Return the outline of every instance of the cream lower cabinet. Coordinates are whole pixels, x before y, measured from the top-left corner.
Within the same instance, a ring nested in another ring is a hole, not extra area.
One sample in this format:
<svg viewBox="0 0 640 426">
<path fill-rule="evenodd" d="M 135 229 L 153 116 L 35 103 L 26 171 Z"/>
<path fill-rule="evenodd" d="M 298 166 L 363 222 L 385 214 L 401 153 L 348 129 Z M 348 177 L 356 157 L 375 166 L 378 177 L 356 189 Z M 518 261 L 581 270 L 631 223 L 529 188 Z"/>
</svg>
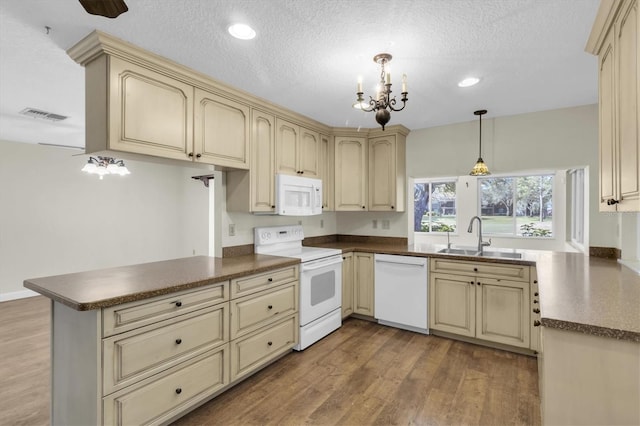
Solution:
<svg viewBox="0 0 640 426">
<path fill-rule="evenodd" d="M 58 302 L 52 302 L 52 425 L 83 424 L 130 425 L 147 424 L 167 424 L 291 350 L 298 342 L 298 266 L 292 266 L 194 289 L 92 311 L 76 311 Z"/>
<path fill-rule="evenodd" d="M 354 260 L 353 253 L 343 253 L 342 274 L 342 319 L 346 318 L 354 312 L 354 306 L 353 302 L 354 298 Z"/>
<path fill-rule="evenodd" d="M 530 348 L 531 319 L 530 312 L 530 267 L 519 265 L 501 265 L 489 263 L 478 263 L 435 259 L 431 259 L 429 326 L 431 329 L 516 347 Z"/>
<path fill-rule="evenodd" d="M 353 268 L 354 272 L 353 289 L 353 313 L 367 316 L 374 317 L 374 255 L 371 253 L 353 252 Z"/>
</svg>

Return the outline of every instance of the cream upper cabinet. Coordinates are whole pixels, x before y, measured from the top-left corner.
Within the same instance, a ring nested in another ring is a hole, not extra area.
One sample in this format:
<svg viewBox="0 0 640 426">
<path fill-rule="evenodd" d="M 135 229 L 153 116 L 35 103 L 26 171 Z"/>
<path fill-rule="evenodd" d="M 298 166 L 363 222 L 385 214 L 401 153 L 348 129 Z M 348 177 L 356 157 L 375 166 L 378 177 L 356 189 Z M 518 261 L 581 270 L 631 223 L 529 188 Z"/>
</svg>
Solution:
<svg viewBox="0 0 640 426">
<path fill-rule="evenodd" d="M 324 211 L 330 211 L 334 210 L 334 147 L 334 137 L 321 134 L 320 137 L 320 152 L 319 156 L 320 166 L 320 176 L 323 182 L 323 202 L 322 206 Z"/>
<path fill-rule="evenodd" d="M 252 117 L 251 165 L 250 177 L 251 181 L 251 193 L 252 207 L 251 211 L 258 212 L 269 212 L 275 210 L 275 119 L 273 115 L 267 114 L 258 110 L 252 110 Z"/>
<path fill-rule="evenodd" d="M 186 159 L 192 148 L 193 95 L 194 89 L 189 85 L 156 72 L 127 62 L 115 57 L 102 56 L 86 66 L 86 149 L 87 153 L 108 150 L 128 152 L 177 159 Z"/>
<path fill-rule="evenodd" d="M 368 139 L 368 146 L 368 211 L 405 211 L 405 205 L 405 137 L 400 134 L 392 134 Z"/>
<path fill-rule="evenodd" d="M 354 312 L 353 307 L 354 285 L 354 264 L 353 253 L 343 253 L 342 276 L 342 319 L 346 318 Z"/>
<path fill-rule="evenodd" d="M 600 165 L 600 211 L 640 211 L 640 147 L 638 139 L 640 116 L 639 106 L 640 86 L 640 56 L 638 52 L 640 45 L 640 34 L 638 30 L 638 0 L 615 0 L 601 3 L 587 46 L 587 51 L 598 55 L 599 63 Z"/>
<path fill-rule="evenodd" d="M 195 93 L 194 138 L 193 150 L 188 153 L 189 157 L 194 157 L 195 161 L 227 167 L 249 169 L 249 149 L 250 127 L 249 107 L 245 105 L 215 94 L 196 88 Z"/>
<path fill-rule="evenodd" d="M 335 143 L 335 211 L 365 211 L 367 207 L 367 142 L 366 138 L 358 137 L 348 137 L 336 136 Z"/>
<path fill-rule="evenodd" d="M 530 334 L 532 329 L 530 294 L 530 267 L 519 265 L 504 265 L 488 263 L 479 263 L 438 259 L 431 259 L 431 273 L 429 293 L 429 325 L 432 329 L 517 347 L 531 348 Z"/>
<path fill-rule="evenodd" d="M 354 278 L 353 287 L 354 285 L 353 301 L 353 313 L 374 317 L 374 265 L 373 260 L 375 256 L 371 253 L 354 252 L 353 257 Z"/>
<path fill-rule="evenodd" d="M 276 123 L 276 173 L 295 175 L 313 178 L 320 177 L 319 161 L 318 159 L 320 151 L 320 139 L 319 134 L 299 126 L 283 119 L 277 118 Z"/>
</svg>

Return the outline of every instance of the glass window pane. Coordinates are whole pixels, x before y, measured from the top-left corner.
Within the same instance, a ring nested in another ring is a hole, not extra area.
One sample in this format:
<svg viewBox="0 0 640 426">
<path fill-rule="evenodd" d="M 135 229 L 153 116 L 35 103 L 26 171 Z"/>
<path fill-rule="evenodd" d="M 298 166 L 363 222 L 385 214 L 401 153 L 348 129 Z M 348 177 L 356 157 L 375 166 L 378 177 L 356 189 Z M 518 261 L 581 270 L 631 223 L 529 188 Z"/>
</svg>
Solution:
<svg viewBox="0 0 640 426">
<path fill-rule="evenodd" d="M 416 183 L 414 186 L 414 232 L 429 232 L 429 220 L 428 209 L 430 192 L 429 189 L 430 183 Z"/>
<path fill-rule="evenodd" d="M 553 175 L 540 175 L 538 176 L 529 176 L 516 178 L 517 195 L 517 200 L 515 212 L 516 217 L 517 233 L 518 236 L 532 237 L 552 237 L 552 213 L 553 215 L 552 201 Z"/>
<path fill-rule="evenodd" d="M 487 234 L 502 235 L 513 235 L 514 231 L 513 213 L 514 187 L 514 178 L 508 177 L 501 177 L 499 178 L 485 178 L 479 179 L 479 183 L 481 216 L 483 223 L 483 232 Z"/>
<path fill-rule="evenodd" d="M 430 218 L 431 218 L 431 232 L 454 232 L 456 229 L 456 201 L 455 182 L 446 182 L 442 183 L 432 183 Z"/>
</svg>

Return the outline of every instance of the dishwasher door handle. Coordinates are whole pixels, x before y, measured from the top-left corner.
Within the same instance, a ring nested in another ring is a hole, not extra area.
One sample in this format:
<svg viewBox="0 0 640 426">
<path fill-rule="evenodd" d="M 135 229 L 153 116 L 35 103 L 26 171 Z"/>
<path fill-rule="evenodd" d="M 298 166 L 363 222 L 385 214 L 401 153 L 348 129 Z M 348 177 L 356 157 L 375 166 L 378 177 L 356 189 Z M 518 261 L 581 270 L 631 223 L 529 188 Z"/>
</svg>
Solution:
<svg viewBox="0 0 640 426">
<path fill-rule="evenodd" d="M 374 261 L 377 263 L 384 263 L 397 265 L 425 267 L 426 266 L 426 262 L 417 263 L 409 262 L 400 262 L 387 260 L 377 259 Z"/>
</svg>

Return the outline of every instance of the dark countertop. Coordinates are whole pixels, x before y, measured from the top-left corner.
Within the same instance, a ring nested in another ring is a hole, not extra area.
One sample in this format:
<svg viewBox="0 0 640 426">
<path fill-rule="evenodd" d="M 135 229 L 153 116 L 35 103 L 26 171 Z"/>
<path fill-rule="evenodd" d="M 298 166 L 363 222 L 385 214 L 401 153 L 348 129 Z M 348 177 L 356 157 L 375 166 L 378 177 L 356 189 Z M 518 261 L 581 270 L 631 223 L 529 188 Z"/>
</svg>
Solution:
<svg viewBox="0 0 640 426">
<path fill-rule="evenodd" d="M 315 246 L 341 249 L 345 252 L 354 251 L 427 257 L 454 258 L 467 261 L 535 265 L 538 276 L 542 326 L 631 341 L 640 342 L 640 275 L 613 260 L 585 256 L 578 253 L 557 252 L 530 250 L 503 250 L 522 252 L 522 259 L 488 258 L 435 253 L 445 246 L 425 244 L 405 245 L 375 243 L 341 242 L 314 244 Z"/>
<path fill-rule="evenodd" d="M 215 283 L 283 267 L 299 264 L 299 259 L 253 254 L 228 258 L 220 258 L 200 256 L 82 272 L 25 280 L 23 286 L 79 311 L 93 310 Z"/>
</svg>

